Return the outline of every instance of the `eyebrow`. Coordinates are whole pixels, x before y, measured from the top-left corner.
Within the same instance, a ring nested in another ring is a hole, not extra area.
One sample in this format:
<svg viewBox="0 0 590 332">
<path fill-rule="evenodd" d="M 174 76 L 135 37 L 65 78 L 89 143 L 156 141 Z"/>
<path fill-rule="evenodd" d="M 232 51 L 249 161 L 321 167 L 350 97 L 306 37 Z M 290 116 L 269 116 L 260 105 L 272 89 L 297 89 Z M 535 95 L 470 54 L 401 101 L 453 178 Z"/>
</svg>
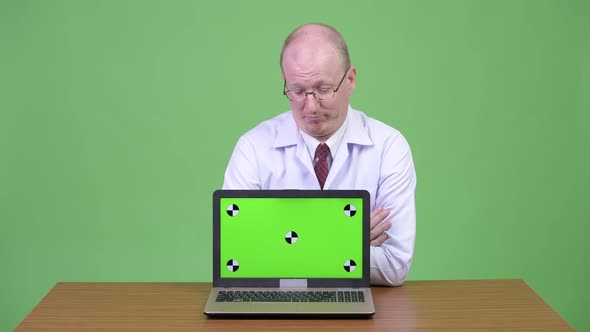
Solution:
<svg viewBox="0 0 590 332">
<path fill-rule="evenodd" d="M 315 89 L 322 86 L 333 86 L 333 84 L 326 82 L 322 79 L 310 87 Z M 294 85 L 287 85 L 288 88 L 293 89 L 299 89 L 304 90 L 304 89 L 301 85 L 297 84 L 292 84 Z"/>
</svg>

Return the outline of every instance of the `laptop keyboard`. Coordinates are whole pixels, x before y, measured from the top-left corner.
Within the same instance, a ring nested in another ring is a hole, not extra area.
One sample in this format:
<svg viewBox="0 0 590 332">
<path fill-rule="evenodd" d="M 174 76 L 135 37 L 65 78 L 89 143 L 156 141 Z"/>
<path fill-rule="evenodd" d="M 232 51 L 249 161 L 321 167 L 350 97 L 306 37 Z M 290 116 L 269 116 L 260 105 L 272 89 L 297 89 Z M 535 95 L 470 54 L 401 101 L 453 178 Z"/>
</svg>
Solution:
<svg viewBox="0 0 590 332">
<path fill-rule="evenodd" d="M 365 302 L 363 291 L 219 291 L 216 300 L 218 302 Z"/>
</svg>

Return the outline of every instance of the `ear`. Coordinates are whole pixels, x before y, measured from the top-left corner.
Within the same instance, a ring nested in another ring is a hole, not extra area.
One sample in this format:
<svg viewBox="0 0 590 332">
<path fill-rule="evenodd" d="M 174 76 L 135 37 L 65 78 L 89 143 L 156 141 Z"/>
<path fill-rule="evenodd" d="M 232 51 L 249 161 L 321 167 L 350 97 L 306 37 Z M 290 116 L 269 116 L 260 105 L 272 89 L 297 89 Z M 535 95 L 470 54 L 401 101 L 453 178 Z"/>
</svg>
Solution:
<svg viewBox="0 0 590 332">
<path fill-rule="evenodd" d="M 356 69 L 354 66 L 350 66 L 352 67 L 350 68 L 346 79 L 348 83 L 348 95 L 350 96 L 354 92 L 356 85 L 356 76 L 357 74 Z"/>
</svg>

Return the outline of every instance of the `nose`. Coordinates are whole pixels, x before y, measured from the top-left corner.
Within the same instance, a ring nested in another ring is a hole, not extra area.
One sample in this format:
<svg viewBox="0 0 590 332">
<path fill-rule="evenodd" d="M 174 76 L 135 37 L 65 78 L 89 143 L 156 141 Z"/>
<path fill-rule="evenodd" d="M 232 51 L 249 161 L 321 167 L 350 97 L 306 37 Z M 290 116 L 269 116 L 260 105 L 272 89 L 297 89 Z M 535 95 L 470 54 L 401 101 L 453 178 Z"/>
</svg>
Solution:
<svg viewBox="0 0 590 332">
<path fill-rule="evenodd" d="M 315 112 L 319 110 L 319 108 L 320 102 L 318 101 L 314 92 L 307 95 L 304 103 L 304 110 L 308 112 Z"/>
</svg>

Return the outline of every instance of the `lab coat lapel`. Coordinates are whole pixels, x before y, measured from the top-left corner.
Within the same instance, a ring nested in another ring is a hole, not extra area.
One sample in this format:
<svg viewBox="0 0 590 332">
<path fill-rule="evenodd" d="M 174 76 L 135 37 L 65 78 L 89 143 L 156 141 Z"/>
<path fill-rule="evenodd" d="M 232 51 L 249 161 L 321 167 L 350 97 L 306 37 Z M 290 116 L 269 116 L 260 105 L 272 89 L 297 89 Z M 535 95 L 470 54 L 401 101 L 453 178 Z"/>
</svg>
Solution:
<svg viewBox="0 0 590 332">
<path fill-rule="evenodd" d="M 315 174 L 308 150 L 291 113 L 290 116 L 285 118 L 283 122 L 280 125 L 272 147 L 277 148 L 285 148 L 296 145 L 296 149 L 295 154 L 299 164 L 298 166 L 302 167 L 315 176 Z"/>
<path fill-rule="evenodd" d="M 349 105 L 349 109 L 347 115 L 348 119 L 346 125 L 346 129 L 337 151 L 324 186 L 324 189 L 331 189 L 334 179 L 338 178 L 338 174 L 342 169 L 345 164 L 350 166 L 350 149 L 354 149 L 357 146 L 368 146 L 373 145 L 373 143 L 364 124 L 359 112 L 352 110 Z"/>
</svg>

